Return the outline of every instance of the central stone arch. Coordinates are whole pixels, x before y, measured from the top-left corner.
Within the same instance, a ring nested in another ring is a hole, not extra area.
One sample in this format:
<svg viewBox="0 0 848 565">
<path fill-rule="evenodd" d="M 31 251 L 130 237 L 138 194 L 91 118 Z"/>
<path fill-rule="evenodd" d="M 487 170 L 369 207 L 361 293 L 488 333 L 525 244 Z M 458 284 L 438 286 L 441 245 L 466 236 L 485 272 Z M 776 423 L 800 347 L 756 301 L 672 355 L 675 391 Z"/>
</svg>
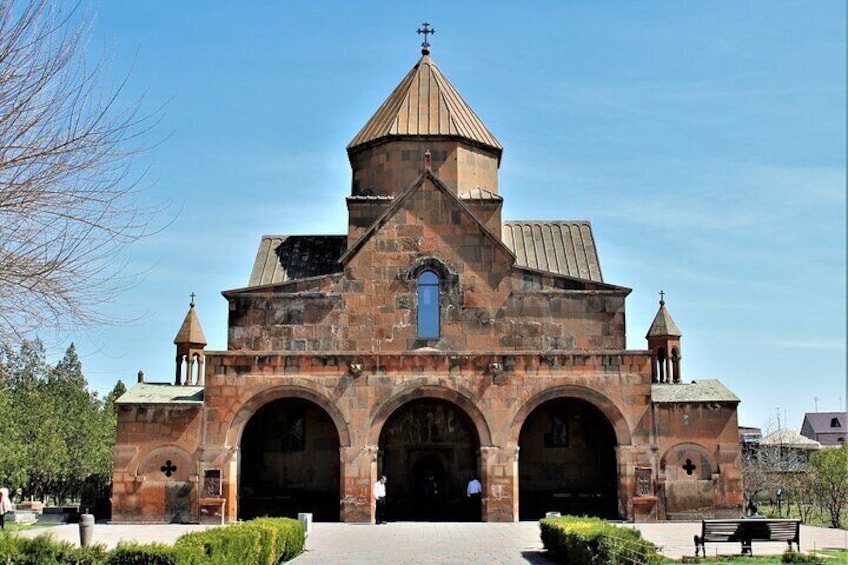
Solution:
<svg viewBox="0 0 848 565">
<path fill-rule="evenodd" d="M 481 434 L 489 442 L 488 427 L 477 409 L 469 399 L 456 391 L 436 386 L 424 386 L 392 398 L 377 411 L 372 432 L 378 446 L 377 473 L 388 477 L 388 516 L 395 520 L 460 521 L 481 520 L 479 499 L 469 499 L 466 495 L 466 487 L 469 480 L 480 473 L 480 456 Z"/>
</svg>

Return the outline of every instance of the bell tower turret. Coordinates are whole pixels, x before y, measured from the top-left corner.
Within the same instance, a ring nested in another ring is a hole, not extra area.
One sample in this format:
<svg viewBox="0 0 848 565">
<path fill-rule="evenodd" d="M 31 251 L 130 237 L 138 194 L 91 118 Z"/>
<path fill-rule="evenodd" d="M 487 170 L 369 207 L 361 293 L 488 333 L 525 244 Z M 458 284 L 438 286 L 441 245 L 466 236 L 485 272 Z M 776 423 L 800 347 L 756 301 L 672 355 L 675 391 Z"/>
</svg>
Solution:
<svg viewBox="0 0 848 565">
<path fill-rule="evenodd" d="M 681 342 L 682 334 L 665 307 L 664 292 L 660 291 L 659 309 L 647 334 L 648 346 L 652 354 L 652 381 L 656 383 L 681 383 Z"/>
<path fill-rule="evenodd" d="M 176 347 L 176 360 L 175 385 L 202 385 L 205 359 L 203 351 L 207 342 L 195 309 L 195 294 L 191 293 L 190 308 L 174 340 Z"/>
</svg>

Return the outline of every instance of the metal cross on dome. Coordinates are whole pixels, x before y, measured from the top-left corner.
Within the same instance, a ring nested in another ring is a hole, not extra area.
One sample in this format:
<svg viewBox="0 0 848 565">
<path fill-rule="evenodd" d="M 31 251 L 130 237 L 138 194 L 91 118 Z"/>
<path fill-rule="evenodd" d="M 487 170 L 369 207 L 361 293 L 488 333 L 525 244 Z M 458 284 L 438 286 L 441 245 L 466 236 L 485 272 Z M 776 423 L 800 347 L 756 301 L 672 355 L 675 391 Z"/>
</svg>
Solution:
<svg viewBox="0 0 848 565">
<path fill-rule="evenodd" d="M 428 35 L 435 34 L 436 30 L 429 27 L 430 25 L 427 21 L 422 24 L 423 29 L 419 28 L 417 31 L 418 34 L 424 34 L 424 41 L 421 45 L 422 49 L 422 54 L 427 56 L 430 52 L 430 45 L 428 41 Z"/>
</svg>

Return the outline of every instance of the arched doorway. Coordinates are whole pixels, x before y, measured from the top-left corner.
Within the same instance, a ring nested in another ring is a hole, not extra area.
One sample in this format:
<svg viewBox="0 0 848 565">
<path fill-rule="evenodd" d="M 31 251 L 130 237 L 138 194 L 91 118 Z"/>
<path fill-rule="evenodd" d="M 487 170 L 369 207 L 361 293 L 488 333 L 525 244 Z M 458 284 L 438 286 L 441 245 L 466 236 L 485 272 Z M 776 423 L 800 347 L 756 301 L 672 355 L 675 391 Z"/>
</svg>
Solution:
<svg viewBox="0 0 848 565">
<path fill-rule="evenodd" d="M 524 520 L 537 520 L 547 512 L 556 511 L 563 514 L 599 516 L 605 518 L 618 518 L 617 490 L 616 437 L 613 427 L 601 411 L 587 401 L 575 398 L 560 398 L 545 402 L 534 410 L 524 422 L 519 437 L 519 519 Z"/>
<path fill-rule="evenodd" d="M 296 517 L 298 512 L 311 512 L 316 521 L 339 521 L 340 483 L 339 436 L 335 425 L 327 412 L 312 402 L 296 398 L 281 398 L 265 404 L 247 422 L 241 439 L 239 485 L 239 519 L 248 519 L 260 516 Z"/>
<path fill-rule="evenodd" d="M 467 481 L 478 472 L 479 438 L 471 420 L 463 410 L 449 401 L 432 398 L 412 400 L 398 408 L 387 420 L 380 433 L 378 467 L 379 473 L 387 475 L 387 513 L 392 520 L 466 521 L 480 519 L 480 508 L 470 503 L 466 496 Z"/>
</svg>

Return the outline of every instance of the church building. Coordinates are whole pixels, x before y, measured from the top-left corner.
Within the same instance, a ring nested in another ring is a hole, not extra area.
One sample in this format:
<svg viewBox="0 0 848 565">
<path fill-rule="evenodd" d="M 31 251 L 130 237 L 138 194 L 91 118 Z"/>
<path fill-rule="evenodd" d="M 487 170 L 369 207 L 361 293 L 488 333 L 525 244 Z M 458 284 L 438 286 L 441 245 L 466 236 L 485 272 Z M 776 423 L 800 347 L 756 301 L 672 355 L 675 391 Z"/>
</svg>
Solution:
<svg viewBox="0 0 848 565">
<path fill-rule="evenodd" d="M 176 339 L 176 372 L 169 383 L 139 382 L 120 399 L 113 485 L 113 522 L 230 522 L 264 515 L 290 516 L 309 511 L 318 521 L 373 522 L 372 485 L 385 474 L 389 520 L 535 520 L 552 511 L 640 521 L 739 516 L 742 502 L 736 396 L 716 380 L 684 381 L 682 335 L 662 299 L 644 344 L 630 350 L 625 337 L 625 301 L 631 289 L 605 281 L 588 220 L 504 220 L 498 176 L 504 148 L 431 58 L 426 40 L 421 57 L 346 148 L 352 171 L 347 230 L 337 235 L 269 235 L 262 237 L 247 286 L 222 292 L 229 305 L 227 351 L 208 351 L 193 299 Z M 476 475 L 484 488 L 482 500 L 467 497 L 466 484 Z"/>
</svg>

